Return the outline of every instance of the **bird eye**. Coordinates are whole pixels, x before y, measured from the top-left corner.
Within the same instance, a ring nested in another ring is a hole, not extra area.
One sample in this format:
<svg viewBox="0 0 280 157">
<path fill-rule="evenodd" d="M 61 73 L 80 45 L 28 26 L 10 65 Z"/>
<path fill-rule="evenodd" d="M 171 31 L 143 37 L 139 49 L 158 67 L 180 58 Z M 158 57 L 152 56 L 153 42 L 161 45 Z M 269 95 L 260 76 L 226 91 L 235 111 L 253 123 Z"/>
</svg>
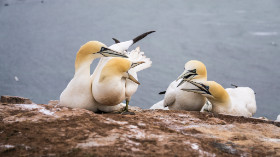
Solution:
<svg viewBox="0 0 280 157">
<path fill-rule="evenodd" d="M 102 46 L 100 51 L 104 51 L 106 49 L 103 47 Z"/>
<path fill-rule="evenodd" d="M 196 73 L 196 69 L 192 69 L 194 70 L 189 70 L 189 72 Z"/>
</svg>

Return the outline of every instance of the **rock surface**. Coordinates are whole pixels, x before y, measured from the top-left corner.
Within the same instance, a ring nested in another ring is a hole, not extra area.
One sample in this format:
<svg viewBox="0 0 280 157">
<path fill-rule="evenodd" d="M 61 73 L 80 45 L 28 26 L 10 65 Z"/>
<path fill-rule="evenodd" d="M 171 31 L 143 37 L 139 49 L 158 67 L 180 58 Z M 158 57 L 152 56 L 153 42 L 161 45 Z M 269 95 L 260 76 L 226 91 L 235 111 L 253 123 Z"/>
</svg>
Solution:
<svg viewBox="0 0 280 157">
<path fill-rule="evenodd" d="M 32 102 L 30 99 L 21 97 L 13 96 L 1 96 L 1 103 L 6 104 L 31 104 Z"/>
<path fill-rule="evenodd" d="M 57 105 L 57 101 L 52 101 L 48 104 L 0 104 L 0 156 L 280 156 L 280 123 L 276 122 L 257 119 L 207 113 L 180 111 L 148 110 L 137 110 L 134 115 L 108 114 L 98 114 L 82 109 L 73 109 Z"/>
</svg>

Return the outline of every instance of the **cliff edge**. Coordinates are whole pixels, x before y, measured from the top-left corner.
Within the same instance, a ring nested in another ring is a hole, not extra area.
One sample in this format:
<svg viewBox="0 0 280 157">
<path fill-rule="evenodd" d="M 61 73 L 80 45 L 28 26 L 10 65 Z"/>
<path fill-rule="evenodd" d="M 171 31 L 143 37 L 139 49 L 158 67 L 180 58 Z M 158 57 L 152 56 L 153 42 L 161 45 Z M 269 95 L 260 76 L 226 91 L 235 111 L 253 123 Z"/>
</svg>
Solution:
<svg viewBox="0 0 280 157">
<path fill-rule="evenodd" d="M 0 107 L 0 156 L 280 156 L 280 122 L 275 122 L 252 118 L 237 117 L 233 116 L 208 113 L 181 111 L 147 110 L 143 110 L 139 109 L 135 111 L 135 115 L 124 115 L 115 113 L 105 114 L 99 114 L 83 109 L 73 109 L 59 106 L 57 101 L 52 101 L 48 104 L 36 104 L 25 98 L 16 97 L 2 96 Z"/>
</svg>

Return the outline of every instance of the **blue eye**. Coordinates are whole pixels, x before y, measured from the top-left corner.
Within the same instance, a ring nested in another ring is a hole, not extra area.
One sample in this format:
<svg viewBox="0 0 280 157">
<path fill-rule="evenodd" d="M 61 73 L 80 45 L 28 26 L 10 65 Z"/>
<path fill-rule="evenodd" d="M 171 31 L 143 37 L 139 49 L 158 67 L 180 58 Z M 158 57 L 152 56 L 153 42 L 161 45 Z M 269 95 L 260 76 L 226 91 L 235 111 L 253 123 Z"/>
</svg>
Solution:
<svg viewBox="0 0 280 157">
<path fill-rule="evenodd" d="M 100 51 L 104 51 L 106 49 L 103 47 L 102 46 Z"/>
<path fill-rule="evenodd" d="M 192 69 L 194 70 L 189 70 L 189 72 L 196 73 L 196 69 Z"/>
</svg>

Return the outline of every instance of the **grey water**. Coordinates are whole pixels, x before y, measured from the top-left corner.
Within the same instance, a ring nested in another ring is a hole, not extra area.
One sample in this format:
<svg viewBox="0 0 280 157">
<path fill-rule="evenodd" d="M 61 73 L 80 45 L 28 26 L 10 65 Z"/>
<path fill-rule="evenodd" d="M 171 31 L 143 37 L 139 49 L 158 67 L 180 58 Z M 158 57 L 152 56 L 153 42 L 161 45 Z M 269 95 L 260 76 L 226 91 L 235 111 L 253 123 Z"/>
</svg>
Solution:
<svg viewBox="0 0 280 157">
<path fill-rule="evenodd" d="M 153 61 L 153 66 L 138 73 L 141 84 L 131 101 L 131 105 L 147 109 L 155 103 L 163 99 L 163 95 L 158 95 L 159 92 L 166 90 L 169 84 L 183 72 L 184 64 L 188 61 L 194 59 L 204 62 L 208 71 L 208 80 L 213 80 L 228 88 L 233 84 L 240 86 L 249 86 L 256 92 L 257 112 L 255 117 L 264 116 L 274 120 L 280 112 L 279 82 L 280 78 L 280 0 L 178 0 L 174 1 L 152 0 L 148 1 L 130 0 L 10 0 L 0 0 L 0 95 L 16 95 L 30 98 L 36 103 L 46 103 L 52 99 L 59 99 L 60 94 L 74 75 L 74 67 L 75 55 L 81 45 L 91 40 L 97 40 L 109 45 L 114 44 L 112 37 L 124 41 L 129 40 L 144 32 L 152 30 L 158 31 L 133 46 L 130 50 L 140 45 L 142 51 Z M 92 65 L 92 71 L 98 61 L 96 59 Z"/>
</svg>

